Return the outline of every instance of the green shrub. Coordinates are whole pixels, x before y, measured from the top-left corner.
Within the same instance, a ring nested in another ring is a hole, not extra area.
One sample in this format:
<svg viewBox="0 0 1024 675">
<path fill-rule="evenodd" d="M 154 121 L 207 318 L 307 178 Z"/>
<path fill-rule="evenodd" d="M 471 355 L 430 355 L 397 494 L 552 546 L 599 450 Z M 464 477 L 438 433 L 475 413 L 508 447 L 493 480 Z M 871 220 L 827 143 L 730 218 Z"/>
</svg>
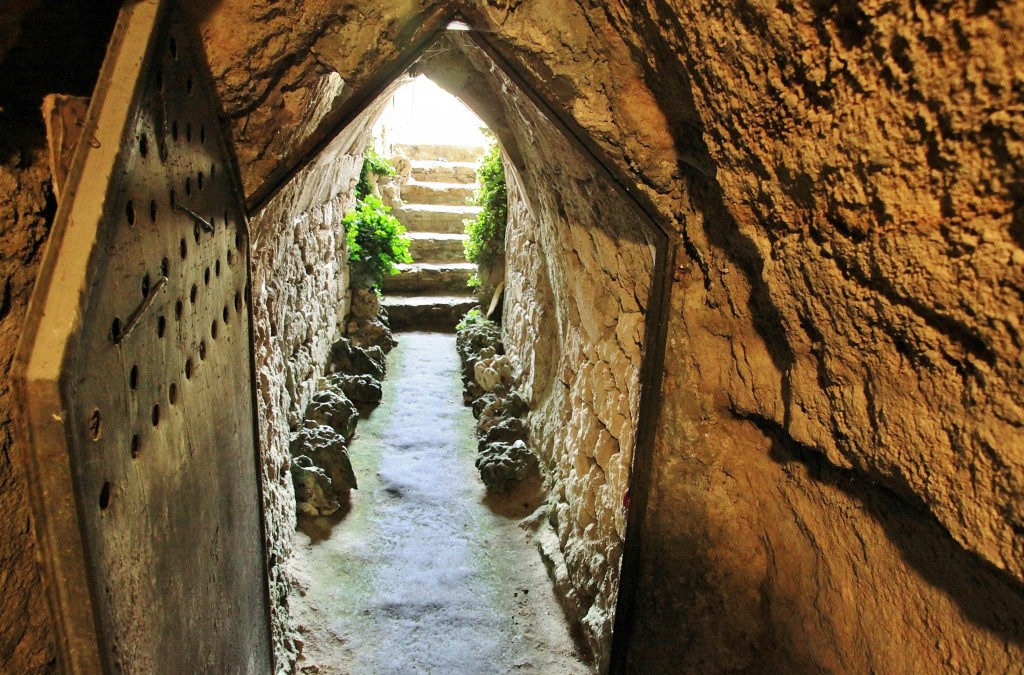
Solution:
<svg viewBox="0 0 1024 675">
<path fill-rule="evenodd" d="M 468 311 L 456 326 L 456 330 L 460 331 L 472 325 L 482 324 L 487 321 L 480 309 L 474 307 Z"/>
<path fill-rule="evenodd" d="M 499 259 L 504 250 L 507 221 L 507 190 L 500 148 L 492 135 L 489 148 L 477 170 L 477 179 L 479 186 L 469 203 L 483 207 L 481 211 L 473 221 L 466 220 L 466 233 L 469 237 L 465 244 L 466 257 L 468 261 L 482 267 L 487 267 Z"/>
<path fill-rule="evenodd" d="M 397 264 L 413 262 L 409 252 L 410 242 L 405 229 L 376 195 L 368 194 L 357 205 L 356 209 L 343 218 L 353 279 L 352 286 L 358 288 L 373 288 L 379 291 L 385 276 L 398 273 Z"/>
<path fill-rule="evenodd" d="M 355 190 L 355 195 L 358 200 L 362 200 L 372 193 L 371 174 L 378 177 L 389 176 L 394 176 L 396 172 L 392 164 L 386 159 L 378 154 L 372 146 L 369 146 L 364 153 L 364 161 L 362 165 L 360 175 Z"/>
</svg>

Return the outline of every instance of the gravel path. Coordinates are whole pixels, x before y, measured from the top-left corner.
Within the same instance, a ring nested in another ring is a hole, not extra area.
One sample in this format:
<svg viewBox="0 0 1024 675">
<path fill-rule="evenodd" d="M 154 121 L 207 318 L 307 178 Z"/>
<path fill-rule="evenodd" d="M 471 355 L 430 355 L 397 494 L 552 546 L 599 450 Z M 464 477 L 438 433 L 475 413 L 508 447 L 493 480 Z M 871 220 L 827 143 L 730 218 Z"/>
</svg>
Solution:
<svg viewBox="0 0 1024 675">
<path fill-rule="evenodd" d="M 473 464 L 475 455 L 474 420 L 462 403 L 458 360 L 452 334 L 404 333 L 391 354 L 382 405 L 360 424 L 350 452 L 361 489 L 352 493 L 350 507 L 332 518 L 302 519 L 295 541 L 295 556 L 291 564 L 301 588 L 291 602 L 306 642 L 300 672 L 382 674 L 589 673 L 579 659 L 536 549 L 515 519 L 499 513 L 521 516 L 535 508 L 538 497 L 513 496 L 515 502 L 487 500 Z"/>
</svg>

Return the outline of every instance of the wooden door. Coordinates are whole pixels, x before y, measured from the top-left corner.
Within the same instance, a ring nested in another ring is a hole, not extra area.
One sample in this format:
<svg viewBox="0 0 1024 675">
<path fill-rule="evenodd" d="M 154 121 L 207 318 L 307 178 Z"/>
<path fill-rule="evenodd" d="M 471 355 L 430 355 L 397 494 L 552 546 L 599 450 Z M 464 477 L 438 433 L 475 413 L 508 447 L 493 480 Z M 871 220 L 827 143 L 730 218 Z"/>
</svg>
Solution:
<svg viewBox="0 0 1024 675">
<path fill-rule="evenodd" d="M 267 673 L 273 670 L 255 415 L 247 227 L 239 188 L 194 32 L 174 2 L 127 2 L 118 22 L 78 143 L 30 309 L 16 378 L 36 525 L 64 669 L 69 672 Z"/>
</svg>

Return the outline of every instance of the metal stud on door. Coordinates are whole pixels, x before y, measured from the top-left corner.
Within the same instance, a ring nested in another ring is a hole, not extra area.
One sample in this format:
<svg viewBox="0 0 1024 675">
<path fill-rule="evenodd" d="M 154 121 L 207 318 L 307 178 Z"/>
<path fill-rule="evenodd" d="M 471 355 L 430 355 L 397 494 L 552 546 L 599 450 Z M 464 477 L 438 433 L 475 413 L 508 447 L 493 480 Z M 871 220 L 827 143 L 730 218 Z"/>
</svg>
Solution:
<svg viewBox="0 0 1024 675">
<path fill-rule="evenodd" d="M 251 314 L 248 305 L 248 238 L 239 190 L 193 33 L 180 10 L 168 2 L 131 2 L 122 11 L 89 110 L 42 267 L 19 356 L 18 385 L 36 521 L 64 667 L 70 672 L 272 672 L 266 571 L 254 412 Z"/>
</svg>

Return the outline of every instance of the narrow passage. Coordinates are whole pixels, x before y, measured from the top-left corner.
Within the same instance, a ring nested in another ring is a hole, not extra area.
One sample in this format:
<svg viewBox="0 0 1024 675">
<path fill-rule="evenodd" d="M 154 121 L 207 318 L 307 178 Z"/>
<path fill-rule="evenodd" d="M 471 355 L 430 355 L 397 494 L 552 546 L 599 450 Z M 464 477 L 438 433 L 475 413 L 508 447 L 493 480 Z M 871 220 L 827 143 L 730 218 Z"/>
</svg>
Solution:
<svg viewBox="0 0 1024 675">
<path fill-rule="evenodd" d="M 383 404 L 360 422 L 349 452 L 361 487 L 352 493 L 351 504 L 331 518 L 301 519 L 292 565 L 303 593 L 291 601 L 305 641 L 299 672 L 380 674 L 391 673 L 588 673 L 580 661 L 540 558 L 516 519 L 498 515 L 485 505 L 485 491 L 473 465 L 476 449 L 472 413 L 461 404 L 461 384 L 454 335 L 436 333 L 403 333 L 389 357 Z"/>
</svg>

